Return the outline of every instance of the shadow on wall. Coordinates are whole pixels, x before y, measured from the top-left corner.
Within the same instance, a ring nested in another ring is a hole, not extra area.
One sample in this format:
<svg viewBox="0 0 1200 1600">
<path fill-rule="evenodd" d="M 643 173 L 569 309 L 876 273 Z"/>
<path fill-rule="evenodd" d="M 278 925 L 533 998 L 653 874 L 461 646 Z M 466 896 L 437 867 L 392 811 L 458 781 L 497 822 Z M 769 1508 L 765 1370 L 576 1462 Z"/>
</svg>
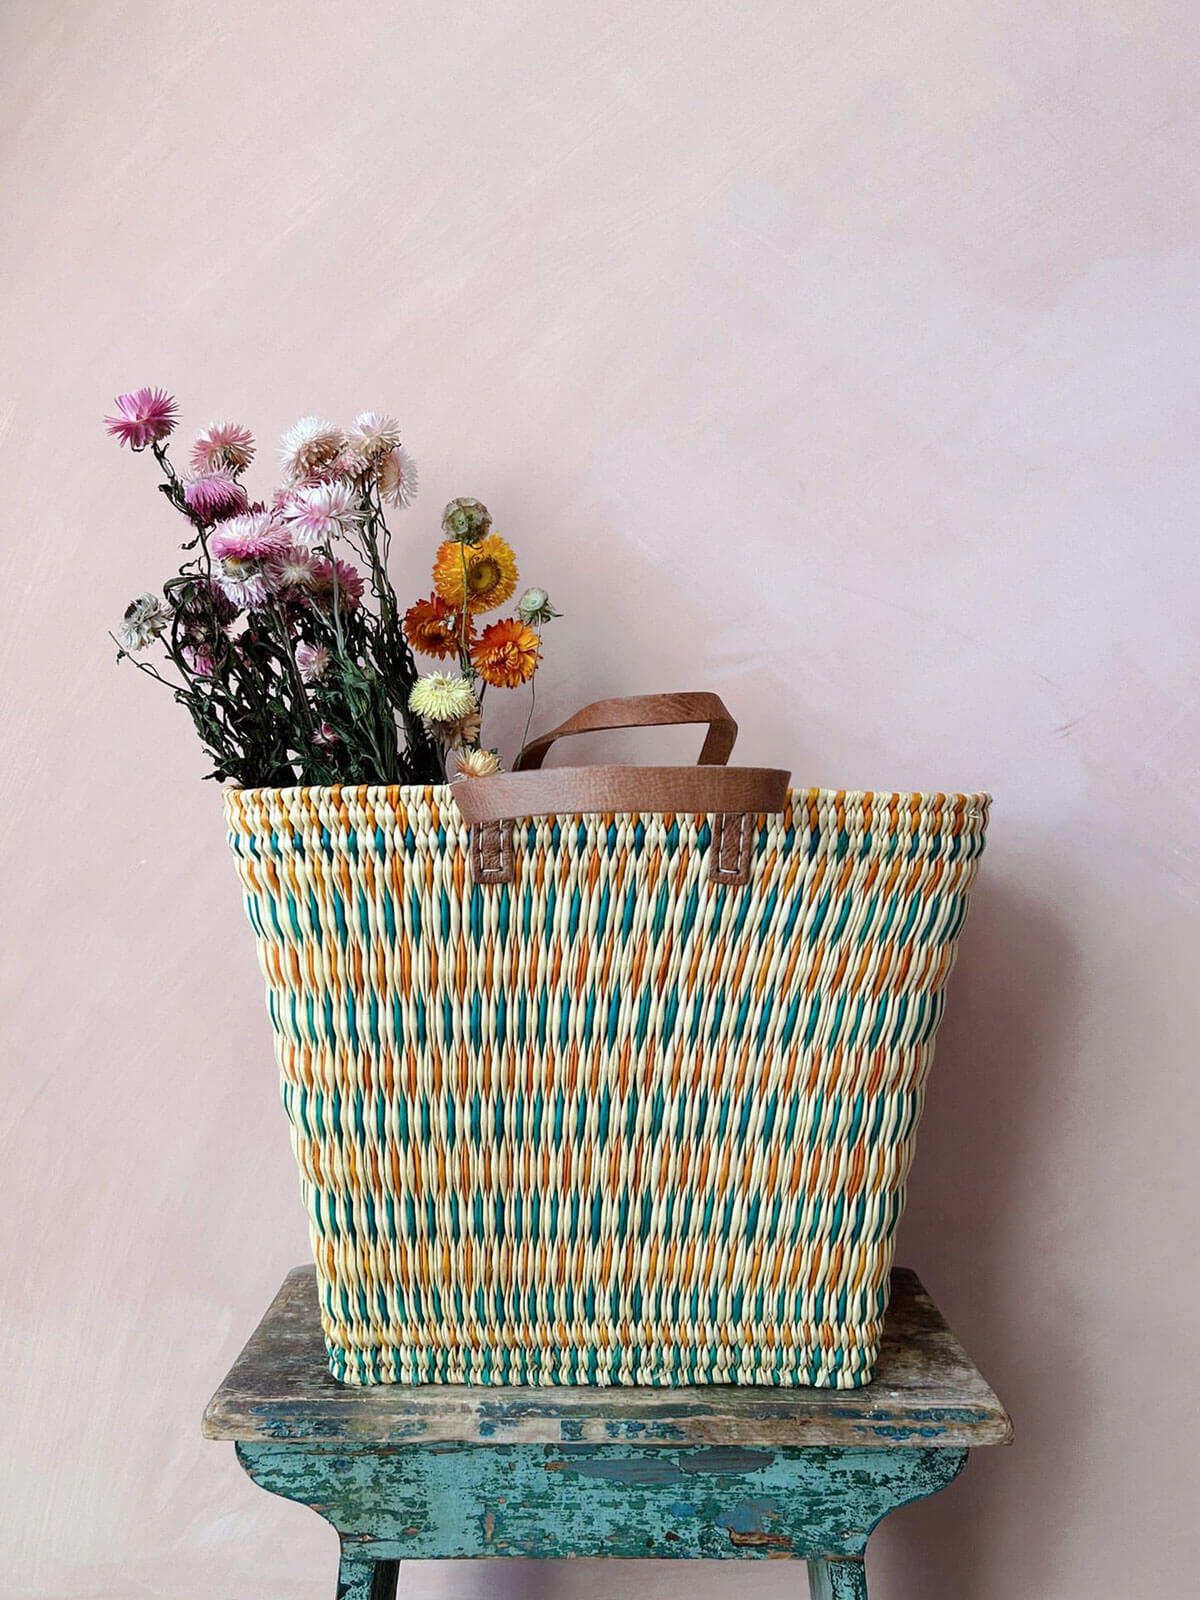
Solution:
<svg viewBox="0 0 1200 1600">
<path fill-rule="evenodd" d="M 871 1545 L 871 1571 L 890 1600 L 1012 1600 L 1013 1590 L 999 1588 L 1001 1570 L 1011 1575 L 1015 1558 L 1028 1568 L 1018 1593 L 1031 1598 L 1051 1593 L 1057 1529 L 1076 1495 L 1077 1443 L 1089 1401 L 1074 1345 L 1060 1331 L 1070 1321 L 1048 1203 L 1060 1191 L 1054 1167 L 1061 1160 L 1063 1107 L 1069 1102 L 1077 1069 L 1074 1039 L 1079 1002 L 1078 963 L 1066 925 L 1051 902 L 1015 891 L 1016 871 L 1005 872 L 998 850 L 984 858 L 933 1068 L 896 1260 L 916 1267 L 950 1323 L 1014 1417 L 1015 1445 L 974 1452 L 960 1480 L 941 1495 L 895 1514 L 880 1530 Z M 1019 877 L 1032 883 L 1041 843 L 1032 841 Z"/>
</svg>

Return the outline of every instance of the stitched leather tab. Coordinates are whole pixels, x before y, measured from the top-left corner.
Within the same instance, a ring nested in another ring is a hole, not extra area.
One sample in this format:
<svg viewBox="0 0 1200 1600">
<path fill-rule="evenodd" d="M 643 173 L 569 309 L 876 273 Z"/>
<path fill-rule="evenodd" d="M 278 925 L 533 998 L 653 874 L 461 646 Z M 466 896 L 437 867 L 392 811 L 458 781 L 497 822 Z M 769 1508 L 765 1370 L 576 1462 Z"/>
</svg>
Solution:
<svg viewBox="0 0 1200 1600">
<path fill-rule="evenodd" d="M 715 883 L 744 885 L 749 883 L 753 835 L 753 818 L 750 814 L 722 813 L 713 817 L 708 880 Z"/>
<path fill-rule="evenodd" d="M 478 883 L 513 883 L 515 876 L 512 821 L 493 820 L 473 824 L 470 829 L 470 850 L 473 879 Z"/>
</svg>

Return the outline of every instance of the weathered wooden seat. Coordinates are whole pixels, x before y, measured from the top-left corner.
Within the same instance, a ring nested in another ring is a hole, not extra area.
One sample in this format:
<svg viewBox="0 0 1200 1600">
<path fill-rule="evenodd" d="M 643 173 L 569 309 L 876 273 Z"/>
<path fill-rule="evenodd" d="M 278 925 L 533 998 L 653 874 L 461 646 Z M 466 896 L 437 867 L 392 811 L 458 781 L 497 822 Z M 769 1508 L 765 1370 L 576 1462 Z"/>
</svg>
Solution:
<svg viewBox="0 0 1200 1600">
<path fill-rule="evenodd" d="M 889 1511 L 940 1490 L 960 1472 L 970 1448 L 1010 1442 L 1011 1420 L 911 1271 L 896 1269 L 877 1378 L 865 1389 L 836 1391 L 799 1388 L 498 1388 L 443 1386 L 343 1387 L 329 1374 L 319 1323 L 314 1270 L 294 1269 L 204 1413 L 205 1437 L 235 1442 L 242 1466 L 266 1490 L 312 1506 L 334 1526 L 341 1538 L 340 1600 L 387 1600 L 394 1593 L 399 1559 L 477 1557 L 792 1557 L 808 1560 L 811 1594 L 836 1600 L 866 1596 L 864 1552 L 869 1533 Z"/>
</svg>

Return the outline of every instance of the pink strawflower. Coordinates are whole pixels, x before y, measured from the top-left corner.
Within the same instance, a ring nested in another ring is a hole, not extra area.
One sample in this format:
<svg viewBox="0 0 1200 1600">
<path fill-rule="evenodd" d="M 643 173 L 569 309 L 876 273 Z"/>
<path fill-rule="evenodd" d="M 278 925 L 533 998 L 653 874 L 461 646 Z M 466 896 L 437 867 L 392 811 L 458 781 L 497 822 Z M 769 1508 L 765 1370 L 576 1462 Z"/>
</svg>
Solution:
<svg viewBox="0 0 1200 1600">
<path fill-rule="evenodd" d="M 245 489 L 227 469 L 193 477 L 184 481 L 183 492 L 185 501 L 191 511 L 205 524 L 223 521 L 247 512 L 249 504 Z"/>
<path fill-rule="evenodd" d="M 403 446 L 397 446 L 380 461 L 378 468 L 378 483 L 381 497 L 396 506 L 403 508 L 411 505 L 416 496 L 418 487 L 418 476 L 416 462 Z"/>
<path fill-rule="evenodd" d="M 275 511 L 283 513 L 296 503 L 304 491 L 330 483 L 343 476 L 339 458 L 326 468 L 291 481 L 275 491 L 272 497 L 272 506 Z"/>
<path fill-rule="evenodd" d="M 282 598 L 290 600 L 303 600 L 313 590 L 317 581 L 317 557 L 305 547 L 290 546 L 271 560 L 273 588 Z"/>
<path fill-rule="evenodd" d="M 311 545 L 326 545 L 340 535 L 352 531 L 362 519 L 358 498 L 349 484 L 342 482 L 323 482 L 310 486 L 298 487 L 287 495 L 280 509 L 294 540 L 299 543 Z"/>
<path fill-rule="evenodd" d="M 215 560 L 266 560 L 280 555 L 291 546 L 289 534 L 273 513 L 258 509 L 236 517 L 222 524 L 209 541 L 209 551 Z"/>
<path fill-rule="evenodd" d="M 167 437 L 173 430 L 177 421 L 177 402 L 163 390 L 145 387 L 133 392 L 119 395 L 114 402 L 119 414 L 105 418 L 108 433 L 137 452 Z"/>
<path fill-rule="evenodd" d="M 219 585 L 212 583 L 208 586 L 214 620 L 229 636 L 232 632 L 232 625 L 240 615 L 238 607 L 224 594 Z"/>
<path fill-rule="evenodd" d="M 337 605 L 341 610 L 352 611 L 357 607 L 365 591 L 363 576 L 350 564 L 336 557 L 332 563 L 325 557 L 317 557 L 313 564 L 313 598 L 315 603 L 332 609 L 336 592 Z"/>
<path fill-rule="evenodd" d="M 328 722 L 322 721 L 313 734 L 313 743 L 319 747 L 332 748 L 341 742 L 339 736 Z"/>
<path fill-rule="evenodd" d="M 281 458 L 285 475 L 291 480 L 301 480 L 313 474 L 325 475 L 347 443 L 343 431 L 332 424 L 311 415 L 301 419 L 283 435 L 281 443 Z"/>
<path fill-rule="evenodd" d="M 215 666 L 215 662 L 212 650 L 208 645 L 203 644 L 195 646 L 185 646 L 182 653 L 193 675 L 206 678 L 212 676 Z"/>
<path fill-rule="evenodd" d="M 331 659 L 330 652 L 326 647 L 302 641 L 296 648 L 295 656 L 298 669 L 303 680 L 307 683 L 315 682 L 321 678 L 330 665 Z"/>
<path fill-rule="evenodd" d="M 373 469 L 373 464 L 368 458 L 347 448 L 340 453 L 331 464 L 326 475 L 326 479 L 335 479 L 344 480 L 358 487 Z"/>
<path fill-rule="evenodd" d="M 198 474 L 227 470 L 238 472 L 244 471 L 254 457 L 255 449 L 253 437 L 248 429 L 239 424 L 222 423 L 211 425 L 200 433 L 193 445 L 191 459 L 192 468 Z"/>
<path fill-rule="evenodd" d="M 201 579 L 184 594 L 178 605 L 184 631 L 191 643 L 211 643 L 215 631 L 228 631 L 239 615 L 239 608 L 215 581 Z"/>
</svg>

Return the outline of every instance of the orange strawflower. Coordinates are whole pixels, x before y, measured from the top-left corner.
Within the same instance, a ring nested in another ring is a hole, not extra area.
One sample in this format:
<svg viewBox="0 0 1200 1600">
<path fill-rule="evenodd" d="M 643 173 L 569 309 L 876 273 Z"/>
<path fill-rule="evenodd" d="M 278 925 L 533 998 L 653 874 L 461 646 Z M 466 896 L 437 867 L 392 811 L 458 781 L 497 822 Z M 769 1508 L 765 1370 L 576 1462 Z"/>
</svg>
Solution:
<svg viewBox="0 0 1200 1600">
<path fill-rule="evenodd" d="M 451 541 L 443 543 L 438 550 L 433 574 L 436 591 L 452 609 L 461 610 L 465 604 L 467 611 L 476 614 L 495 609 L 506 602 L 515 591 L 518 575 L 515 556 L 507 542 L 500 535 L 490 534 L 474 545 Z"/>
<path fill-rule="evenodd" d="M 416 653 L 440 659 L 456 656 L 459 650 L 461 627 L 459 614 L 439 596 L 435 594 L 412 605 L 404 616 L 404 633 Z M 473 630 L 469 626 L 468 643 Z"/>
<path fill-rule="evenodd" d="M 515 688 L 531 679 L 538 665 L 541 643 L 540 637 L 517 617 L 498 621 L 488 626 L 471 646 L 470 653 L 473 666 L 485 683 L 494 687 Z"/>
</svg>

